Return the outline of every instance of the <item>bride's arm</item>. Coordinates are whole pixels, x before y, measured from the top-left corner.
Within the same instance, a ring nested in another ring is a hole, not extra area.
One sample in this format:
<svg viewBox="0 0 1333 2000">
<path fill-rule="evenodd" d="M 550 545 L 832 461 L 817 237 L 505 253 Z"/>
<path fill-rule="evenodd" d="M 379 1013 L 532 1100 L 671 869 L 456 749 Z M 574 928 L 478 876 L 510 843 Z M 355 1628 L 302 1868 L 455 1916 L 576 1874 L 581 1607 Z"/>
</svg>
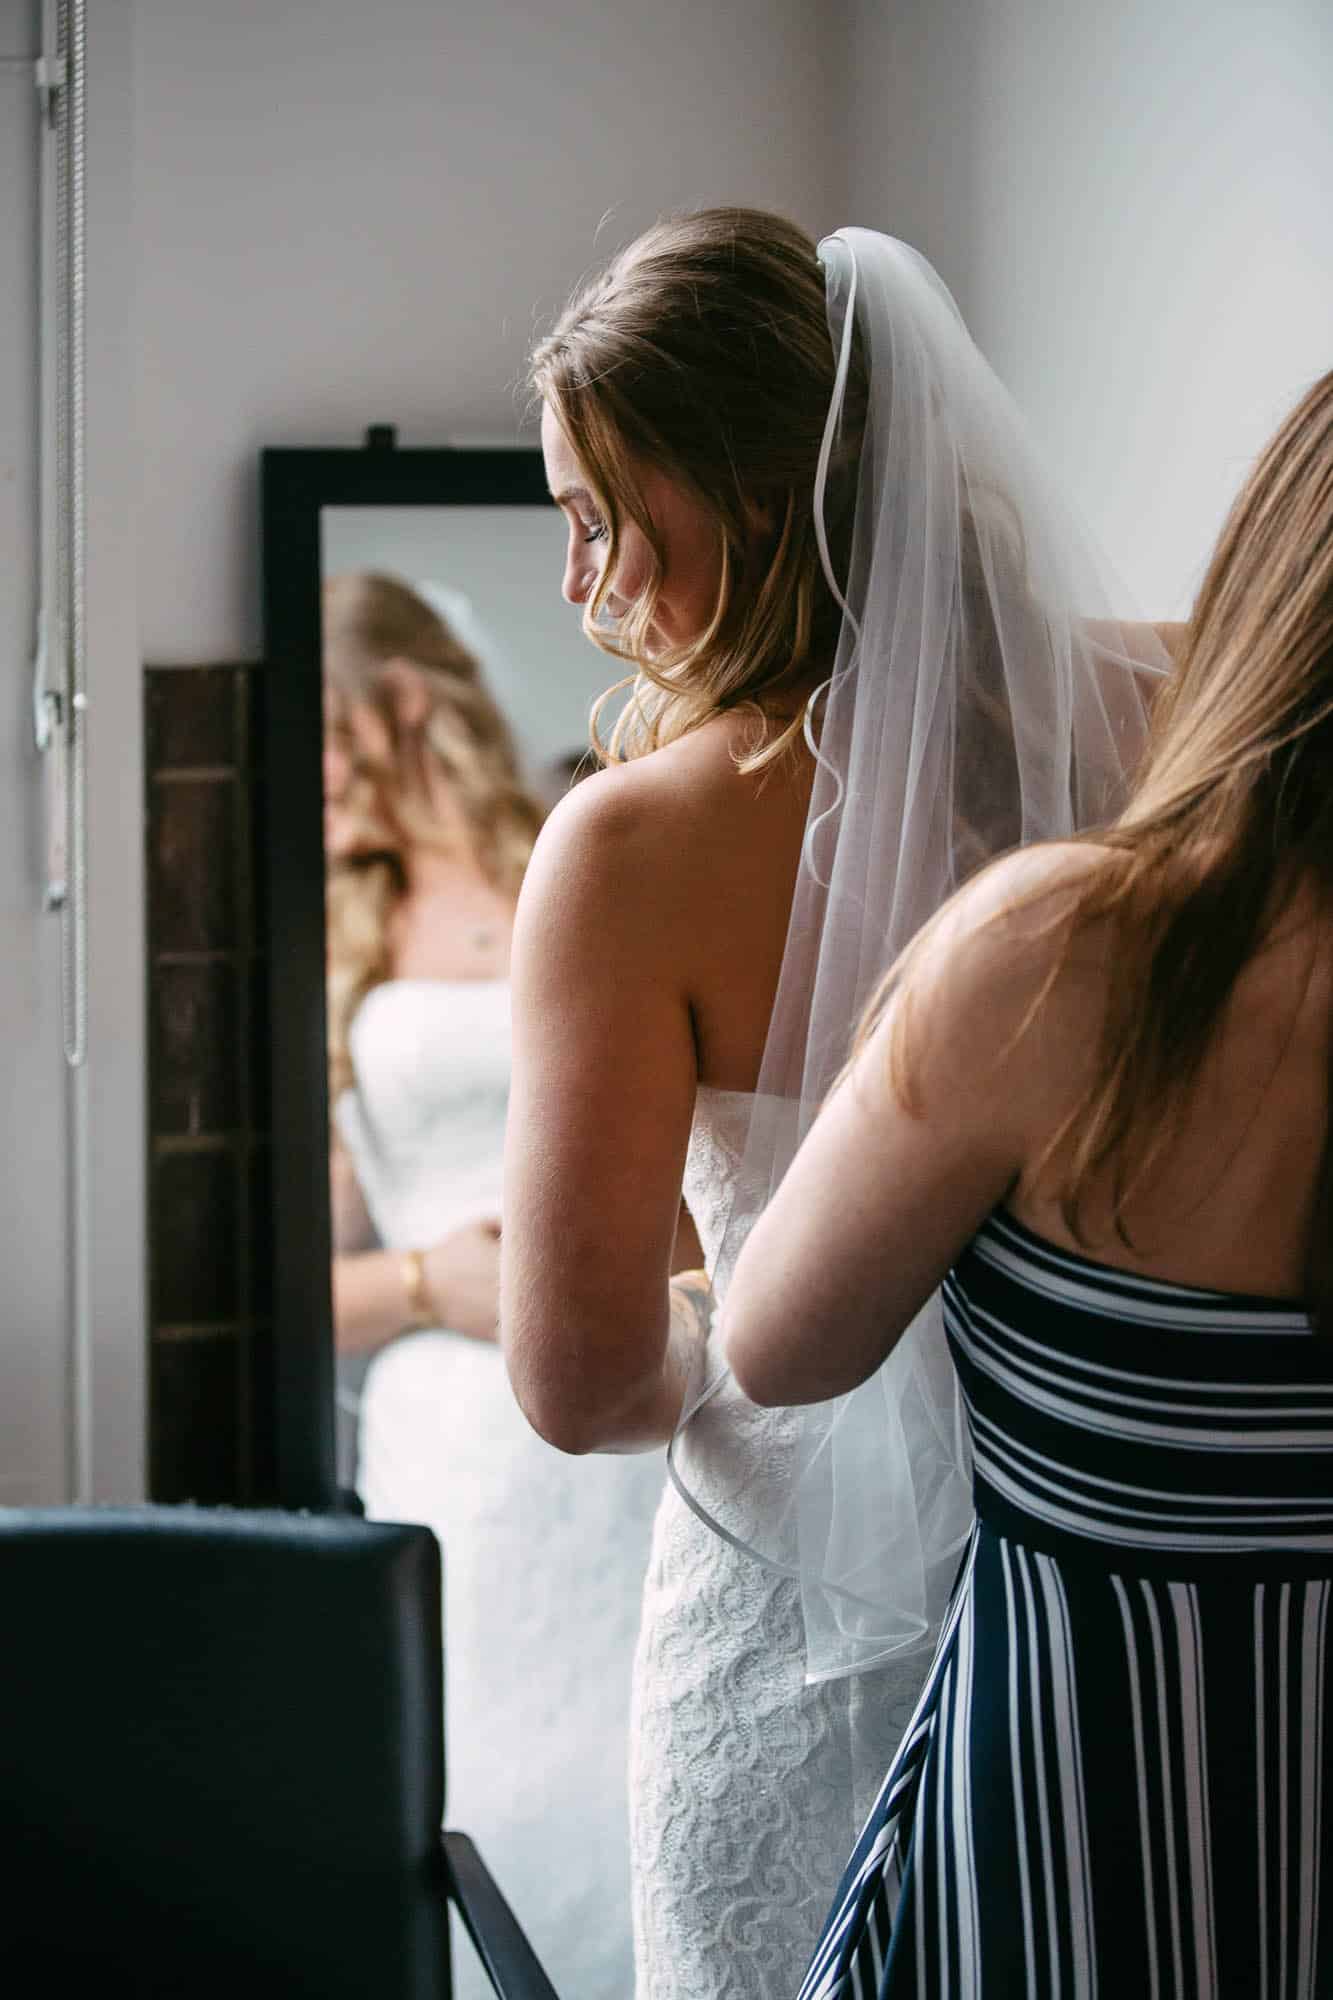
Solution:
<svg viewBox="0 0 1333 2000">
<path fill-rule="evenodd" d="M 479 1341 L 496 1339 L 500 1226 L 498 1220 L 484 1218 L 460 1225 L 435 1243 L 407 1253 L 383 1249 L 335 1254 L 331 1270 L 336 1351 L 345 1354 L 370 1354 L 400 1334 L 429 1327 Z"/>
<path fill-rule="evenodd" d="M 516 1395 L 534 1428 L 568 1452 L 643 1450 L 666 1441 L 675 1427 L 701 1328 L 689 1287 L 669 1285 L 696 1081 L 694 1036 L 684 979 L 691 920 L 669 829 L 662 823 L 654 776 L 641 763 L 595 775 L 562 800 L 541 834 L 520 898 L 513 944 L 514 1067 L 505 1162 L 505 1227 L 502 1241 L 501 1338 Z"/>
<path fill-rule="evenodd" d="M 370 1353 L 413 1323 L 413 1307 L 406 1288 L 403 1260 L 382 1249 L 351 1159 L 335 1128 L 330 1141 L 330 1202 L 333 1255 L 331 1279 L 336 1350 L 341 1354 Z"/>
<path fill-rule="evenodd" d="M 333 1248 L 331 1279 L 335 1347 L 341 1355 L 370 1355 L 399 1334 L 431 1326 L 483 1341 L 495 1340 L 498 1311 L 498 1220 L 482 1219 L 462 1225 L 437 1242 L 408 1253 L 382 1248 L 349 1153 L 335 1131 L 330 1147 L 330 1195 Z"/>
<path fill-rule="evenodd" d="M 1178 660 L 1188 628 L 1187 621 L 1126 621 L 1107 619 L 1084 619 L 1081 628 L 1086 636 L 1115 656 L 1128 659 L 1140 667 L 1147 676 L 1155 679 Z"/>
<path fill-rule="evenodd" d="M 1189 626 L 1179 621 L 1120 621 L 1105 619 L 1087 619 L 1082 622 L 1083 635 L 1097 648 L 1103 659 L 1102 690 L 1114 718 L 1119 708 L 1118 680 L 1126 664 L 1130 667 L 1137 692 L 1151 709 L 1154 699 L 1178 662 Z"/>
</svg>

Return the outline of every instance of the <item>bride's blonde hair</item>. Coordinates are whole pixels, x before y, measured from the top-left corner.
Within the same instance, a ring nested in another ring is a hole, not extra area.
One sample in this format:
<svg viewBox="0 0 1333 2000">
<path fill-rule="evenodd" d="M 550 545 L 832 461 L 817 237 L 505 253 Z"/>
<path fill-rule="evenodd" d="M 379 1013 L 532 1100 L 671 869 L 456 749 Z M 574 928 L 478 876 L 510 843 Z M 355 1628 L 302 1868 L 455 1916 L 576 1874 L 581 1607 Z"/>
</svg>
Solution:
<svg viewBox="0 0 1333 2000">
<path fill-rule="evenodd" d="M 330 727 L 338 728 L 352 708 L 371 709 L 381 720 L 390 748 L 385 765 L 361 766 L 357 776 L 370 795 L 366 809 L 367 845 L 349 857 L 330 861 L 327 884 L 327 942 L 330 1088 L 335 1093 L 353 1081 L 347 1038 L 353 1014 L 368 991 L 391 975 L 390 923 L 407 887 L 403 855 L 413 846 L 447 848 L 452 840 L 430 808 L 426 776 L 431 767 L 444 778 L 461 815 L 471 853 L 485 879 L 505 896 L 515 898 L 544 814 L 523 780 L 511 730 L 483 679 L 478 663 L 438 613 L 402 581 L 385 574 L 350 572 L 327 580 L 323 593 L 323 672 Z M 402 669 L 411 670 L 428 697 L 422 720 L 405 725 L 400 709 Z"/>
<path fill-rule="evenodd" d="M 531 358 L 531 382 L 567 436 L 606 524 L 606 567 L 583 615 L 587 636 L 634 671 L 604 698 L 629 687 L 629 697 L 605 743 L 594 712 L 593 739 L 600 755 L 618 761 L 660 747 L 726 710 L 748 707 L 758 724 L 750 769 L 779 756 L 801 731 L 800 697 L 831 669 L 842 615 L 824 576 L 813 513 L 816 471 L 836 378 L 822 270 L 811 238 L 775 214 L 743 208 L 717 208 L 660 220 L 576 294 Z M 636 465 L 660 470 L 713 516 L 721 555 L 719 594 L 706 630 L 686 645 L 650 651 L 649 636 L 662 579 L 662 544 L 643 502 Z M 843 420 L 829 472 L 824 518 L 836 574 L 845 574 L 865 404 L 864 368 L 855 342 Z M 622 617 L 612 618 L 609 605 L 626 521 L 643 533 L 654 559 L 648 582 Z"/>
</svg>

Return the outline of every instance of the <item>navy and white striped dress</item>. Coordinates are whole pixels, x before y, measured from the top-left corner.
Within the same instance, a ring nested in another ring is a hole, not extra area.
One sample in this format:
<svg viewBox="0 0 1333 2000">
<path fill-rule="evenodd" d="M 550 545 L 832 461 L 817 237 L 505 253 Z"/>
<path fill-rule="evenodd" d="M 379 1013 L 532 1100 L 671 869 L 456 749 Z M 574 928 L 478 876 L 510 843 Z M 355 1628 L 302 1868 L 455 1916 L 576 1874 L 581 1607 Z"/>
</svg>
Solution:
<svg viewBox="0 0 1333 2000">
<path fill-rule="evenodd" d="M 1333 1994 L 1333 1906 L 1320 1924 L 1324 1889 L 1333 1897 L 1333 1786 L 1323 1784 L 1332 1676 L 1328 1617 L 1333 1569 L 1333 1347 L 1290 1305 L 1143 1279 L 1063 1251 L 997 1211 L 969 1246 L 945 1285 L 946 1325 L 973 1427 L 978 1522 L 925 1691 L 837 1894 L 800 2000 L 996 2000 L 1216 2000 L 1320 2000 Z"/>
</svg>

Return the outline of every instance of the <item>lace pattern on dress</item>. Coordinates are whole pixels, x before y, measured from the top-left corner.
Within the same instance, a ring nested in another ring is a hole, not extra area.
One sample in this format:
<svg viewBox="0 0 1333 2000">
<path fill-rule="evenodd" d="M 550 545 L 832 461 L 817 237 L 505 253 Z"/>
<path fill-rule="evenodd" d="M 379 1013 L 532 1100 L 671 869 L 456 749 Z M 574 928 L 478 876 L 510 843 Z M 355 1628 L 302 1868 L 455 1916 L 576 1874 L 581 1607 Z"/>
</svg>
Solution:
<svg viewBox="0 0 1333 2000">
<path fill-rule="evenodd" d="M 924 1660 L 846 1681 L 807 1687 L 803 1623 L 797 1587 L 716 1537 L 667 1486 L 656 1520 L 634 1674 L 630 1785 L 637 2000 L 788 2000 L 798 1987 L 846 1857 L 873 1799 L 854 1796 L 852 1747 L 864 1749 L 868 1730 L 882 1747 L 881 1772 L 909 1719 L 927 1664 Z M 748 1096 L 700 1089 L 684 1187 L 706 1257 L 714 1255 L 730 1208 L 749 1115 Z M 729 1493 L 735 1495 L 739 1471 L 750 1506 L 760 1510 L 780 1487 L 783 1458 L 794 1445 L 794 1414 L 757 1410 L 727 1427 Z"/>
</svg>

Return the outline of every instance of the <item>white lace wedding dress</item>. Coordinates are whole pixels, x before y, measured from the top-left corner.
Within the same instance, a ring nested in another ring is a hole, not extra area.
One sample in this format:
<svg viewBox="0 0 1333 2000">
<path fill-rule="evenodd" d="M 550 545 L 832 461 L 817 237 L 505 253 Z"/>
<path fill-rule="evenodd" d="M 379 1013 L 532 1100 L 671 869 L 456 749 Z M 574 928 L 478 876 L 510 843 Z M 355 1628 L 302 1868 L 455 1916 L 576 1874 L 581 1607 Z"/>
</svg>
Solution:
<svg viewBox="0 0 1333 2000">
<path fill-rule="evenodd" d="M 929 1657 L 819 1686 L 805 1685 L 803 1623 L 795 1586 L 714 1535 L 668 1484 L 657 1516 L 635 1664 L 630 1777 L 637 2000 L 788 2000 L 796 1992 L 853 1843 L 925 1677 Z M 738 1482 L 749 1518 L 759 1522 L 776 1503 L 784 1456 L 794 1441 L 794 1414 L 751 1409 L 739 1420 L 734 1408 L 709 1436 L 709 1411 L 700 1414 L 690 1465 L 724 1473 L 732 1521 Z M 700 1088 L 684 1186 L 706 1256 L 712 1258 L 726 1220 L 751 1104 L 746 1095 Z"/>
<path fill-rule="evenodd" d="M 660 1455 L 572 1459 L 547 1446 L 530 1428 L 513 1400 L 499 1348 L 440 1331 L 399 1338 L 378 1355 L 365 1378 L 360 1425 L 360 1487 L 370 1515 L 427 1522 L 442 1541 L 445 1580 L 446 1753 L 449 1822 L 473 1835 L 566 2000 L 624 2000 L 631 1987 L 626 1771 L 630 1673 L 652 1522 L 664 1478 Z M 351 1027 L 350 1045 L 358 1086 L 337 1104 L 338 1123 L 383 1244 L 403 1248 L 429 1244 L 461 1222 L 500 1214 L 502 1146 L 510 1064 L 509 989 L 503 982 L 393 981 L 370 990 Z M 479 2000 L 490 1990 L 465 1945 L 454 1966 L 458 2000 Z"/>
</svg>

